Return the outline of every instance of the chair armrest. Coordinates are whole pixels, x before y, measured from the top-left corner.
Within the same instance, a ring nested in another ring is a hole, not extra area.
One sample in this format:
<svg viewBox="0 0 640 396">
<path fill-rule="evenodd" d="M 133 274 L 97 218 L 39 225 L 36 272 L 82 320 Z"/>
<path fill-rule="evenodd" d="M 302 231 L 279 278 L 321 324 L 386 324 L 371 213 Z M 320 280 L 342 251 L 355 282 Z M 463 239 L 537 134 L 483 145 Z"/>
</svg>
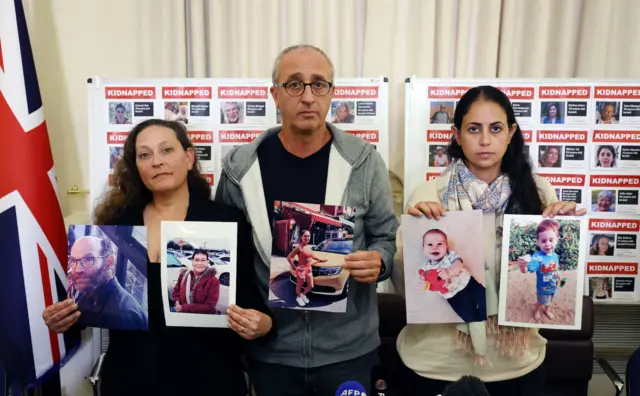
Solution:
<svg viewBox="0 0 640 396">
<path fill-rule="evenodd" d="M 100 380 L 101 373 L 103 361 L 105 356 L 105 353 L 101 353 L 94 366 L 89 377 L 89 381 L 90 381 L 94 389 L 94 395 L 98 395 L 98 384 Z"/>
<path fill-rule="evenodd" d="M 620 395 L 624 387 L 624 383 L 620 376 L 617 373 L 605 359 L 601 358 L 594 354 L 594 359 L 599 365 L 603 370 L 610 380 L 616 389 L 616 396 Z"/>
</svg>

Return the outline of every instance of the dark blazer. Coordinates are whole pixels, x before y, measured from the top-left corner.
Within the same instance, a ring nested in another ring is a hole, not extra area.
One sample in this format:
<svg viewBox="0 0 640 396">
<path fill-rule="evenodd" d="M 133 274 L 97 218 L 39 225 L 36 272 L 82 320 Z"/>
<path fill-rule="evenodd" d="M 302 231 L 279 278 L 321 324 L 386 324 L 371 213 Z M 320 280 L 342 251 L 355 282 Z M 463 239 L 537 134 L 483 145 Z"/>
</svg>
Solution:
<svg viewBox="0 0 640 396">
<path fill-rule="evenodd" d="M 271 331 L 266 336 L 253 341 L 246 341 L 230 329 L 166 327 L 161 295 L 167 291 L 160 278 L 160 264 L 148 263 L 148 282 L 149 332 L 110 330 L 110 344 L 103 363 L 101 391 L 103 396 L 116 395 L 120 396 L 148 394 L 205 395 L 245 395 L 246 391 L 241 358 L 245 347 L 249 342 L 268 343 L 276 336 L 277 331 L 275 321 Z M 253 262 L 254 250 L 251 228 L 243 213 L 237 209 L 205 199 L 195 199 L 192 195 L 185 221 L 238 222 L 237 249 L 237 291 L 236 302 L 238 306 L 257 310 L 272 315 L 258 289 Z M 115 221 L 115 225 L 143 225 L 143 206 L 129 208 Z"/>
<path fill-rule="evenodd" d="M 116 277 L 101 286 L 94 293 L 81 295 L 77 302 L 78 308 L 82 315 L 78 321 L 79 325 L 95 326 L 98 325 L 112 329 L 131 330 L 146 330 L 148 327 L 148 320 L 146 314 L 136 299 L 126 290 L 121 286 Z"/>
</svg>

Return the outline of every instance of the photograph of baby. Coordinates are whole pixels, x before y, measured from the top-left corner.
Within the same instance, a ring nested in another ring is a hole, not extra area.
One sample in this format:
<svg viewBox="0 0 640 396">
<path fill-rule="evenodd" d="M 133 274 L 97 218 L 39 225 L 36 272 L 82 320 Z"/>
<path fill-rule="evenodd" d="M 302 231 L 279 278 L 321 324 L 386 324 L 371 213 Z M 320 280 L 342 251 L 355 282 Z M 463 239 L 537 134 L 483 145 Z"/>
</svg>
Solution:
<svg viewBox="0 0 640 396">
<path fill-rule="evenodd" d="M 198 222 L 161 222 L 162 242 L 161 269 L 162 285 L 167 289 L 163 296 L 165 318 L 168 326 L 206 327 L 227 327 L 226 311 L 230 305 L 235 303 L 236 277 L 236 223 Z"/>
<path fill-rule="evenodd" d="M 499 305 L 499 324 L 512 326 L 563 329 L 581 329 L 582 301 L 585 267 L 585 254 L 587 239 L 587 218 L 566 216 L 552 219 L 534 215 L 504 215 L 500 298 Z"/>
<path fill-rule="evenodd" d="M 275 201 L 274 205 L 272 234 L 273 238 L 272 254 L 270 270 L 270 288 L 268 305 L 272 307 L 346 313 L 350 271 L 343 268 L 345 256 L 353 251 L 353 240 L 355 208 L 341 206 Z"/>
<path fill-rule="evenodd" d="M 68 250 L 67 295 L 76 303 L 81 314 L 77 324 L 81 326 L 122 330 L 148 330 L 148 302 L 146 234 L 146 227 L 78 225 L 70 225 L 68 233 Z"/>
<path fill-rule="evenodd" d="M 449 212 L 439 220 L 430 220 L 425 217 L 402 215 L 402 235 L 407 318 L 408 323 L 453 323 L 486 321 L 485 268 L 482 237 L 469 238 L 470 235 L 482 236 L 482 213 L 478 211 Z"/>
</svg>

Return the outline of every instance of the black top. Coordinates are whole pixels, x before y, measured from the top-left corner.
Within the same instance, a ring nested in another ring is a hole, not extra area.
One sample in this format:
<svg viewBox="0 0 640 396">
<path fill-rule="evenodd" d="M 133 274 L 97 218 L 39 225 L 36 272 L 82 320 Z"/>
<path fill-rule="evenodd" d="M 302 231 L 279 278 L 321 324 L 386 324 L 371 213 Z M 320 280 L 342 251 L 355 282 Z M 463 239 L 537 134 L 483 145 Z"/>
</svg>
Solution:
<svg viewBox="0 0 640 396">
<path fill-rule="evenodd" d="M 103 364 L 101 379 L 102 396 L 151 395 L 245 395 L 246 391 L 241 362 L 241 357 L 246 341 L 229 328 L 199 328 L 165 327 L 162 294 L 166 289 L 161 283 L 160 264 L 148 262 L 148 289 L 149 331 L 131 331 L 111 330 L 109 346 Z M 185 221 L 238 222 L 237 265 L 237 305 L 243 308 L 252 308 L 272 316 L 258 290 L 254 264 L 254 247 L 252 243 L 252 231 L 243 213 L 237 209 L 208 200 L 199 200 L 191 198 Z M 143 225 L 143 206 L 129 208 L 114 224 L 119 225 Z M 250 342 L 270 342 L 277 334 L 275 322 L 272 329 L 266 336 Z"/>
<path fill-rule="evenodd" d="M 78 310 L 83 313 L 78 322 L 79 325 L 93 325 L 99 323 L 107 327 L 117 329 L 141 330 L 147 328 L 148 322 L 147 315 L 134 297 L 121 286 L 116 277 L 102 285 L 93 293 L 87 293 L 80 296 L 77 302 Z"/>
<path fill-rule="evenodd" d="M 262 142 L 257 150 L 267 210 L 269 217 L 269 224 L 273 223 L 274 200 L 290 202 L 318 204 L 324 204 L 325 198 L 328 173 L 329 158 L 333 137 L 317 152 L 305 158 L 297 157 L 286 150 L 276 133 Z"/>
</svg>

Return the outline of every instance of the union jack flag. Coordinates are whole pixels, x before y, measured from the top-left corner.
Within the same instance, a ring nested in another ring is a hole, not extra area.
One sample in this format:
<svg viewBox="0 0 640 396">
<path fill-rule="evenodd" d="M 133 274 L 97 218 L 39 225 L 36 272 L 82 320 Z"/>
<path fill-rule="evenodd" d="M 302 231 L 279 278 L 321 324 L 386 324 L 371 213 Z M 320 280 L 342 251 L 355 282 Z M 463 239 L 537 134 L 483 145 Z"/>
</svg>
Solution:
<svg viewBox="0 0 640 396">
<path fill-rule="evenodd" d="M 79 331 L 58 335 L 48 330 L 42 318 L 44 308 L 66 298 L 67 239 L 57 189 L 53 160 L 24 12 L 21 0 L 0 0 L 0 146 L 2 150 L 0 157 L 0 358 L 5 368 L 8 382 L 13 394 L 21 394 L 27 389 L 52 378 L 59 378 L 58 370 L 63 362 L 70 358 L 80 341 Z"/>
</svg>

